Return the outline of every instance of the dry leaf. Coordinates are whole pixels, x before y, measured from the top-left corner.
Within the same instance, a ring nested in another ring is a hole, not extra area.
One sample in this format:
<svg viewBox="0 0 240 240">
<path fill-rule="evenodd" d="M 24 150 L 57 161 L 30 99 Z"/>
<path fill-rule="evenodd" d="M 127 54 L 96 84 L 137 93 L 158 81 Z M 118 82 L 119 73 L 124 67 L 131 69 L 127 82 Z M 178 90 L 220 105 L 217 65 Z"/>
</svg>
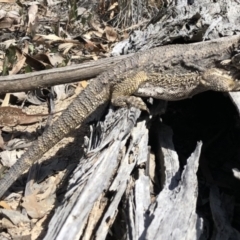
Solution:
<svg viewBox="0 0 240 240">
<path fill-rule="evenodd" d="M 68 88 L 66 84 L 61 84 L 59 85 L 53 86 L 53 90 L 56 95 L 56 99 L 57 101 L 66 99 L 69 95 L 68 90 L 67 92 Z"/>
<path fill-rule="evenodd" d="M 87 87 L 88 83 L 88 82 L 84 80 L 85 81 L 80 81 L 81 86 L 85 89 Z"/>
<path fill-rule="evenodd" d="M 77 10 L 77 16 L 83 15 L 83 14 L 87 12 L 87 9 L 82 7 L 78 7 Z"/>
<path fill-rule="evenodd" d="M 16 11 L 9 11 L 8 13 L 7 11 L 6 17 L 13 18 L 13 19 L 17 19 L 17 21 L 20 17 L 19 13 Z"/>
<path fill-rule="evenodd" d="M 98 48 L 93 42 L 89 40 L 85 40 L 86 44 L 85 42 L 85 47 L 88 51 L 93 52 L 98 52 L 96 53 L 100 52 L 99 46 Z"/>
<path fill-rule="evenodd" d="M 34 59 L 38 60 L 49 65 L 52 65 L 50 59 L 49 61 L 49 56 L 47 54 L 43 53 L 39 53 L 39 54 L 34 55 Z"/>
<path fill-rule="evenodd" d="M 111 11 L 109 18 L 109 19 L 113 19 L 114 15 L 114 11 Z"/>
<path fill-rule="evenodd" d="M 124 40 L 129 38 L 129 34 L 128 33 L 124 31 L 122 34 L 121 38 Z"/>
<path fill-rule="evenodd" d="M 92 30 L 91 35 L 96 36 L 99 38 L 103 38 L 102 37 L 104 33 L 104 32 L 97 31 L 93 31 Z"/>
<path fill-rule="evenodd" d="M 41 121 L 43 117 L 46 117 L 50 115 L 48 114 L 39 114 L 29 115 L 23 112 L 22 109 L 17 108 L 7 106 L 9 107 L 0 107 L 0 126 L 3 126 L 14 127 L 18 125 L 22 125 L 34 123 Z"/>
<path fill-rule="evenodd" d="M 0 201 L 0 205 L 2 208 L 10 210 L 12 208 L 4 201 Z"/>
<path fill-rule="evenodd" d="M 0 28 L 10 28 L 8 29 L 13 30 L 15 29 L 10 29 L 13 26 L 20 23 L 21 17 L 20 19 L 19 13 L 15 11 L 11 11 L 7 12 L 3 10 L 0 10 Z"/>
<path fill-rule="evenodd" d="M 26 222 L 30 222 L 30 221 L 27 216 L 23 214 L 18 211 L 5 209 L 0 209 L 1 215 L 3 215 L 7 217 L 14 225 L 18 225 L 23 223 Z"/>
<path fill-rule="evenodd" d="M 15 64 L 13 68 L 11 68 L 13 69 L 9 71 L 9 75 L 17 74 L 22 68 L 23 67 L 26 60 L 26 58 L 23 54 L 21 57 L 21 58 L 18 59 L 17 64 Z"/>
<path fill-rule="evenodd" d="M 16 46 L 14 46 L 14 48 L 18 57 L 20 62 L 16 64 L 16 69 L 12 69 L 13 73 L 11 71 L 11 74 L 14 74 L 18 69 L 18 68 L 22 67 L 25 62 L 30 66 L 34 68 L 36 70 L 42 70 L 46 69 L 46 66 L 52 67 L 52 66 L 37 59 L 33 56 L 31 56 L 27 53 L 28 51 L 28 46 L 26 42 L 25 49 L 23 51 L 19 48 Z"/>
<path fill-rule="evenodd" d="M 6 15 L 8 13 L 4 10 L 0 9 L 0 19 L 4 18 Z"/>
<path fill-rule="evenodd" d="M 2 136 L 2 132 L 0 129 L 0 149 L 2 149 L 2 151 L 5 147 L 5 143 Z"/>
<path fill-rule="evenodd" d="M 118 2 L 116 2 L 110 6 L 107 10 L 108 11 L 110 11 L 114 9 L 118 6 Z"/>
<path fill-rule="evenodd" d="M 25 195 L 26 193 L 28 194 L 24 196 L 22 205 L 26 210 L 28 215 L 36 219 L 42 218 L 45 215 L 51 210 L 54 205 L 56 198 L 56 178 L 52 176 L 51 177 L 47 179 L 46 183 L 44 183 L 40 185 L 36 184 L 37 183 L 32 184 L 32 181 L 29 181 L 26 187 Z M 37 185 L 36 187 L 34 186 Z"/>
<path fill-rule="evenodd" d="M 58 0 L 57 2 L 52 0 L 47 0 L 47 6 L 50 6 L 48 7 L 53 6 L 59 4 Z"/>
<path fill-rule="evenodd" d="M 107 40 L 110 42 L 115 42 L 117 39 L 117 33 L 112 27 L 108 26 L 106 26 L 104 32 L 105 30 Z"/>
<path fill-rule="evenodd" d="M 1 2 L 4 3 L 15 3 L 15 0 L 0 0 L 0 4 Z"/>
<path fill-rule="evenodd" d="M 15 93 L 12 93 L 10 94 L 16 97 L 18 102 L 21 103 L 26 100 L 27 96 L 28 95 L 24 92 L 19 92 Z"/>
<path fill-rule="evenodd" d="M 31 195 L 29 195 L 23 198 L 23 202 L 22 205 L 26 210 L 28 215 L 32 218 L 37 219 L 41 218 L 49 212 L 52 208 L 55 201 L 55 197 L 54 196 L 50 196 L 48 200 L 48 198 L 41 201 L 39 201 L 37 195 L 33 194 Z"/>
<path fill-rule="evenodd" d="M 60 51 L 63 50 L 65 51 L 63 53 L 64 55 L 68 53 L 70 49 L 74 46 L 76 46 L 76 44 L 70 43 L 63 43 L 61 44 L 60 44 L 58 48 Z"/>
<path fill-rule="evenodd" d="M 43 62 L 36 59 L 32 56 L 31 56 L 28 54 L 24 53 L 24 55 L 26 58 L 26 63 L 30 66 L 34 68 L 36 70 L 45 70 L 47 65 L 48 64 L 46 64 Z"/>
<path fill-rule="evenodd" d="M 45 43 L 45 41 L 56 42 L 56 41 L 58 42 L 62 42 L 63 40 L 63 39 L 53 34 L 46 35 L 36 34 L 33 39 L 33 41 L 35 41 L 41 43 Z"/>
<path fill-rule="evenodd" d="M 26 60 L 26 58 L 23 54 L 21 50 L 17 47 L 15 47 L 17 59 L 16 63 L 13 67 L 12 70 L 9 71 L 9 75 L 17 74 L 22 68 L 23 67 Z M 27 45 L 28 47 L 28 44 Z"/>
<path fill-rule="evenodd" d="M 38 6 L 37 4 L 33 4 L 29 7 L 28 14 L 28 24 L 33 24 L 35 20 L 36 16 L 38 12 Z"/>
<path fill-rule="evenodd" d="M 81 44 L 79 45 L 83 44 L 78 41 L 79 40 L 67 39 L 61 38 L 53 34 L 48 35 L 44 35 L 36 34 L 34 38 L 33 37 L 33 41 L 34 41 L 38 43 L 47 44 L 51 45 L 52 44 L 69 43 L 76 44 Z"/>
<path fill-rule="evenodd" d="M 101 24 L 99 22 L 91 21 L 90 23 L 91 27 L 97 31 L 98 32 L 102 34 L 104 33 L 104 31 L 101 27 Z"/>
<path fill-rule="evenodd" d="M 8 18 L 3 18 L 0 23 L 0 28 L 11 28 L 14 22 L 14 19 Z"/>
<path fill-rule="evenodd" d="M 10 97 L 10 93 L 7 93 L 5 96 L 1 106 L 4 107 L 9 105 Z"/>
<path fill-rule="evenodd" d="M 21 156 L 22 151 L 18 151 L 14 150 L 10 151 L 8 150 L 4 150 L 6 151 L 0 152 L 1 162 L 4 165 L 2 166 L 8 167 L 10 168 L 17 160 L 19 156 L 20 154 Z"/>
<path fill-rule="evenodd" d="M 19 152 L 19 149 L 27 148 L 31 146 L 32 143 L 30 142 L 26 139 L 14 138 L 7 142 L 5 142 L 5 149 L 9 149 L 10 151 L 13 150 L 18 150 Z M 20 155 L 22 154 L 17 154 Z"/>
<path fill-rule="evenodd" d="M 50 62 L 52 66 L 58 66 L 58 65 L 63 63 L 64 59 L 59 53 L 47 53 L 49 54 L 45 54 L 47 55 Z"/>
<path fill-rule="evenodd" d="M 35 30 L 37 26 L 37 21 L 38 5 L 36 4 L 32 4 L 29 9 L 28 12 L 28 25 L 27 32 L 31 32 L 35 31 Z"/>
<path fill-rule="evenodd" d="M 13 46 L 17 45 L 16 44 L 16 40 L 14 39 L 9 39 L 11 40 L 7 40 L 3 42 L 1 42 L 1 45 L 4 45 L 6 50 L 7 49 L 12 45 Z M 1 22 L 0 24 L 1 26 Z"/>
</svg>

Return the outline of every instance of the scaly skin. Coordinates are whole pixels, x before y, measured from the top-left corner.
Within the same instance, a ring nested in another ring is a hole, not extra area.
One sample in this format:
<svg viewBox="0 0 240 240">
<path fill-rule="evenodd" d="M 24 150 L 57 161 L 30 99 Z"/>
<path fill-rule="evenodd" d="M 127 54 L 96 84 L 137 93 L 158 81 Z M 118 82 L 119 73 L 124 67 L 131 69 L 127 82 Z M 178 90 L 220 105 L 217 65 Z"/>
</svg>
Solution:
<svg viewBox="0 0 240 240">
<path fill-rule="evenodd" d="M 210 90 L 224 92 L 236 91 L 240 91 L 240 81 L 234 81 L 232 77 L 228 73 L 228 72 L 222 69 L 211 68 L 207 70 L 200 74 L 196 72 L 189 73 L 176 75 L 166 75 L 159 73 L 149 73 L 145 74 L 147 79 L 145 82 L 141 83 L 137 90 L 134 94 L 138 96 L 145 97 L 151 97 L 159 99 L 171 101 L 175 101 L 184 99 L 189 98 L 199 93 Z"/>
<path fill-rule="evenodd" d="M 94 110 L 98 109 L 100 111 L 105 107 L 101 108 L 101 104 L 103 107 L 107 101 L 108 103 L 109 95 L 109 86 L 105 85 L 100 82 L 95 82 L 95 84 L 88 86 L 69 106 L 67 110 L 63 112 L 61 116 L 58 118 L 56 123 L 55 123 L 44 132 L 21 157 L 10 169 L 0 181 L 0 196 L 2 196 L 5 192 L 20 175 L 31 166 L 34 162 L 42 157 L 42 155 L 50 149 L 58 142 L 79 125 L 83 123 L 83 121 L 91 118 Z"/>
<path fill-rule="evenodd" d="M 229 56 L 228 50 L 233 44 L 237 44 L 240 38 L 238 35 L 234 37 L 203 43 L 184 45 L 173 45 L 161 47 L 144 52 L 138 53 L 132 57 L 124 60 L 113 68 L 103 73 L 91 82 L 86 89 L 81 92 L 73 102 L 62 114 L 53 125 L 46 130 L 10 169 L 0 181 L 0 198 L 19 176 L 58 142 L 79 125 L 86 121 L 98 118 L 111 100 L 114 105 L 122 107 L 136 106 L 143 110 L 147 110 L 146 106 L 140 98 L 131 95 L 135 93 L 148 96 L 147 91 L 151 86 L 163 88 L 164 90 L 162 94 L 156 94 L 155 97 L 162 99 L 167 99 L 172 101 L 190 97 L 196 93 L 206 91 L 210 89 L 221 91 L 239 91 L 239 84 L 234 82 L 229 75 L 223 76 L 221 71 L 215 70 L 206 71 L 202 74 L 196 73 L 189 73 L 188 68 L 197 68 L 199 60 L 207 65 L 200 67 L 213 67 L 213 59 L 221 59 L 225 56 Z M 167 74 L 169 69 L 175 70 L 175 74 Z"/>
</svg>

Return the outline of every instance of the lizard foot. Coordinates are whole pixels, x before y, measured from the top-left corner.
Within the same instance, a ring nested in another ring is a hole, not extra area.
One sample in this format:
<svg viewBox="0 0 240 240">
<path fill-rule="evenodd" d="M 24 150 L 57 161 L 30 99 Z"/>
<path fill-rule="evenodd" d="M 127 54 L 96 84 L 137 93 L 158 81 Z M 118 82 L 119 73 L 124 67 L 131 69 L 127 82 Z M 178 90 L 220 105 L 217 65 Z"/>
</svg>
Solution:
<svg viewBox="0 0 240 240">
<path fill-rule="evenodd" d="M 149 113 L 149 110 L 144 102 L 141 98 L 133 96 L 121 96 L 116 98 L 111 101 L 114 106 L 129 108 L 131 107 L 135 107 L 141 110 L 146 111 Z"/>
</svg>

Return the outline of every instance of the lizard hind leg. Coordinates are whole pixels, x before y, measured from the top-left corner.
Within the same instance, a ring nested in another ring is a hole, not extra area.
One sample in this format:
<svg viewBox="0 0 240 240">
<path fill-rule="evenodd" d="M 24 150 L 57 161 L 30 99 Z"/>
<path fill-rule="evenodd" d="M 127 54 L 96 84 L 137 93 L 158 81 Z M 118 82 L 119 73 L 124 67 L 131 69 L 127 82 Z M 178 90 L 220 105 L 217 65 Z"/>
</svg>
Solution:
<svg viewBox="0 0 240 240">
<path fill-rule="evenodd" d="M 144 102 L 140 97 L 132 96 L 120 96 L 111 100 L 111 101 L 114 106 L 121 107 L 129 108 L 131 107 L 135 107 L 141 110 L 146 111 L 149 113 L 149 110 Z"/>
</svg>

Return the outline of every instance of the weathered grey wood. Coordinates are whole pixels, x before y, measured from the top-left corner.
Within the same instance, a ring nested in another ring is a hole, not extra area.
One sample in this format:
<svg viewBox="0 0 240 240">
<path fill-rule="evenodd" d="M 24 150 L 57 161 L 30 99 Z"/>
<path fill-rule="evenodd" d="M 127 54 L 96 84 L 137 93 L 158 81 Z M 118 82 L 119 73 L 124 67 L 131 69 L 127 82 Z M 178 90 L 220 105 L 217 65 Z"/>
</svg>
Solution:
<svg viewBox="0 0 240 240">
<path fill-rule="evenodd" d="M 164 159 L 163 158 L 165 169 L 165 179 L 164 187 L 151 207 L 151 210 L 149 218 L 152 220 L 146 230 L 146 235 L 141 239 L 199 239 L 203 230 L 203 222 L 196 213 L 198 183 L 196 173 L 198 169 L 198 164 L 201 151 L 201 143 L 198 143 L 197 147 L 188 160 L 184 170 L 179 178 L 180 174 L 178 164 L 178 160 L 173 144 L 169 144 L 171 137 L 167 131 L 162 131 L 161 138 L 162 136 L 161 142 Z"/>
<path fill-rule="evenodd" d="M 239 92 L 232 92 L 228 93 L 231 99 L 236 107 L 239 114 L 240 114 L 240 96 Z"/>
<path fill-rule="evenodd" d="M 119 110 L 115 116 L 122 116 L 117 125 L 112 121 L 113 113 L 110 113 L 109 118 L 113 126 L 114 130 L 107 135 L 108 143 L 113 142 L 106 148 L 106 141 L 101 137 L 102 141 L 99 146 L 97 151 L 93 150 L 86 154 L 89 158 L 82 159 L 70 182 L 70 186 L 64 200 L 64 204 L 59 206 L 49 225 L 49 229 L 45 239 L 77 239 L 81 237 L 84 239 L 90 239 L 94 236 L 98 239 L 105 239 L 115 219 L 119 210 L 119 204 L 126 190 L 130 188 L 130 194 L 126 195 L 129 202 L 128 217 L 132 223 L 130 229 L 127 233 L 129 240 L 133 235 L 133 239 L 165 239 L 166 236 L 173 234 L 173 236 L 185 236 L 186 232 L 189 239 L 194 239 L 195 234 L 200 235 L 202 229 L 202 225 L 200 220 L 195 213 L 197 197 L 197 180 L 196 173 L 198 166 L 198 160 L 201 148 L 201 144 L 199 144 L 196 150 L 189 159 L 181 178 L 179 170 L 178 158 L 171 141 L 171 131 L 166 127 L 162 127 L 159 135 L 163 157 L 162 159 L 164 167 L 162 173 L 165 177 L 164 185 L 163 189 L 155 201 L 151 204 L 151 197 L 150 179 L 144 170 L 139 167 L 138 163 L 147 164 L 149 159 L 148 148 L 148 131 L 146 128 L 145 121 L 140 122 L 134 127 L 138 114 L 135 109 L 127 119 L 127 110 Z M 138 169 L 138 178 L 136 179 L 131 175 L 134 168 Z M 108 118 L 103 125 L 103 132 L 109 128 Z M 112 193 L 112 198 L 107 197 L 104 193 Z M 127 141 L 131 142 L 126 150 L 125 147 Z M 174 223 L 169 226 L 169 221 Z M 68 231 L 71 225 L 71 232 Z M 177 239 L 173 237 L 168 239 Z M 199 226 L 198 230 L 195 225 Z M 108 136 L 112 136 L 111 140 Z M 172 220 L 173 216 L 176 220 Z"/>
<path fill-rule="evenodd" d="M 130 36 L 129 41 L 125 41 L 123 45 L 121 42 L 121 49 L 116 44 L 114 52 L 115 55 L 121 54 L 125 54 L 148 49 L 158 46 L 168 44 L 178 40 L 184 40 L 184 42 L 197 42 L 219 38 L 221 36 L 230 36 L 240 32 L 239 18 L 240 10 L 240 5 L 238 1 L 231 0 L 227 1 L 223 0 L 214 1 L 204 0 L 198 1 L 194 0 L 192 5 L 188 5 L 188 0 L 184 0 L 180 1 L 169 1 L 169 6 L 166 14 L 154 25 L 150 24 L 144 31 L 135 30 Z"/>
<path fill-rule="evenodd" d="M 102 141 L 103 145 L 99 144 L 98 151 L 94 150 L 87 153 L 88 158 L 81 159 L 80 163 L 74 173 L 69 185 L 70 186 L 66 195 L 65 198 L 64 204 L 57 209 L 54 217 L 50 223 L 48 233 L 44 239 L 79 239 L 80 236 L 85 236 L 85 239 L 90 239 L 86 236 L 92 236 L 93 232 L 89 232 L 88 224 L 95 225 L 99 219 L 95 218 L 90 222 L 88 222 L 88 218 L 92 211 L 95 210 L 94 205 L 96 201 L 105 200 L 108 205 L 110 200 L 104 196 L 104 192 L 109 191 L 116 191 L 115 200 L 111 199 L 112 204 L 108 206 L 108 212 L 104 208 L 105 216 L 103 221 L 99 228 L 97 235 L 104 237 L 112 222 L 116 216 L 117 207 L 126 186 L 126 182 L 136 162 L 136 158 L 131 164 L 128 164 L 128 154 L 132 149 L 130 146 L 129 151 L 124 152 L 125 145 L 130 136 L 129 134 L 141 112 L 137 109 L 129 111 L 121 109 L 115 116 L 119 117 L 117 126 L 110 133 L 111 137 L 107 136 L 108 140 L 108 146 L 106 146 L 105 138 Z M 105 126 L 107 130 L 109 122 L 107 122 Z M 69 225 L 71 225 L 71 230 L 69 233 Z M 134 147 L 135 142 L 133 142 L 131 147 Z M 136 140 L 139 141 L 140 134 Z M 92 223 L 95 219 L 95 224 Z M 109 220 L 106 222 L 105 218 Z"/>
<path fill-rule="evenodd" d="M 179 171 L 179 161 L 172 142 L 171 130 L 163 126 L 160 131 L 156 131 L 159 141 L 162 155 L 161 164 L 162 190 L 156 193 L 152 191 L 152 177 L 149 172 L 157 175 L 158 171 L 145 171 L 151 161 L 156 162 L 155 158 L 150 158 L 147 143 L 147 129 L 144 121 L 135 124 L 139 113 L 134 110 L 127 116 L 127 110 L 119 110 L 115 113 L 111 112 L 104 123 L 102 136 L 98 136 L 100 140 L 98 147 L 93 150 L 89 147 L 87 157 L 81 160 L 70 181 L 68 190 L 62 203 L 56 210 L 49 225 L 48 232 L 44 239 L 94 239 L 105 239 L 108 232 L 117 220 L 117 214 L 124 211 L 123 232 L 122 239 L 199 239 L 203 231 L 204 219 L 196 214 L 197 190 L 197 179 L 196 172 L 198 168 L 198 162 L 201 150 L 201 142 L 197 145 L 196 149 L 188 160 L 183 172 Z M 152 24 L 143 32 L 135 32 L 125 47 L 124 53 L 137 51 L 168 43 L 181 38 L 187 41 L 196 41 L 217 38 L 221 35 L 231 35 L 235 32 L 239 33 L 240 24 L 239 20 L 240 6 L 236 1 L 227 1 L 221 0 L 209 3 L 209 0 L 195 1 L 194 5 L 188 6 L 187 1 L 172 1 L 172 5 L 176 2 L 175 13 L 177 17 L 173 18 L 171 13 L 152 27 Z M 217 216 L 224 216 L 225 212 L 215 202 L 219 197 L 217 192 L 212 189 L 211 203 L 212 212 L 216 226 L 216 236 L 226 230 L 226 236 L 239 236 L 238 232 L 230 226 L 229 222 Z M 239 107 L 239 93 L 229 93 Z M 95 141 L 90 141 L 90 145 Z M 219 222 L 215 221 L 218 217 Z"/>
<path fill-rule="evenodd" d="M 150 179 L 149 176 L 146 176 L 144 170 L 140 169 L 139 172 L 139 177 L 136 181 L 135 186 L 135 191 L 131 193 L 135 200 L 135 206 L 136 204 L 135 211 L 135 218 L 133 219 L 135 223 L 136 232 L 135 239 L 141 239 L 141 236 L 145 234 L 144 233 L 146 229 L 146 217 L 148 217 L 147 211 L 146 211 L 149 207 L 151 203 Z M 129 202 L 131 198 L 130 197 Z"/>
<path fill-rule="evenodd" d="M 109 219 L 111 219 L 111 224 L 116 217 L 118 206 L 127 187 L 127 183 L 129 182 L 132 177 L 131 174 L 134 168 L 136 167 L 138 159 L 143 157 L 141 155 L 147 156 L 148 152 L 143 150 L 148 146 L 146 145 L 148 138 L 148 130 L 146 129 L 145 122 L 141 122 L 132 130 L 131 137 L 131 141 L 127 151 L 124 155 L 121 161 L 121 164 L 118 169 L 117 174 L 114 178 L 114 180 L 109 189 L 110 192 L 117 192 L 111 200 L 111 202 L 106 211 L 96 232 L 96 239 L 105 239 L 109 230 Z"/>
</svg>

